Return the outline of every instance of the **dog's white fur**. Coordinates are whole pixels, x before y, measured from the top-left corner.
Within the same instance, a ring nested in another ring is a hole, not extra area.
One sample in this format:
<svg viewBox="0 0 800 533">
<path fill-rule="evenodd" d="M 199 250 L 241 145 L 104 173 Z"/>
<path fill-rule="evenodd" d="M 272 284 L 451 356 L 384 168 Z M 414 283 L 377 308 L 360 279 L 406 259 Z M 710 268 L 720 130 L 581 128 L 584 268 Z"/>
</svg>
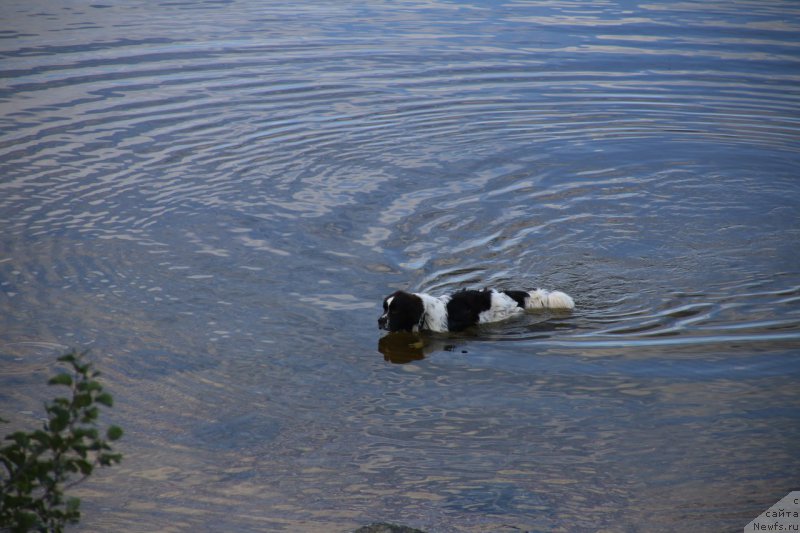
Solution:
<svg viewBox="0 0 800 533">
<path fill-rule="evenodd" d="M 575 307 L 573 299 L 565 293 L 560 291 L 550 291 L 543 289 L 537 289 L 529 292 L 529 297 L 525 301 L 525 305 L 526 309 L 562 309 L 569 310 Z"/>
<path fill-rule="evenodd" d="M 413 293 L 417 296 L 422 299 L 425 312 L 424 319 L 423 329 L 439 332 L 443 332 L 448 331 L 448 315 L 446 305 L 450 298 L 449 296 L 436 297 L 423 293 Z"/>
</svg>

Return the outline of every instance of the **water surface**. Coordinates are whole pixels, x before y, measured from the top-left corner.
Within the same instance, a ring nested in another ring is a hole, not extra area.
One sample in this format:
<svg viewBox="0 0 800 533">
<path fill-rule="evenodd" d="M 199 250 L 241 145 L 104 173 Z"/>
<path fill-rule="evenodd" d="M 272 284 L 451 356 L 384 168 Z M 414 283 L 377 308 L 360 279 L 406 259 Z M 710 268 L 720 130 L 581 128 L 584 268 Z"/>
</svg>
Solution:
<svg viewBox="0 0 800 533">
<path fill-rule="evenodd" d="M 125 428 L 124 462 L 81 485 L 85 531 L 226 530 L 344 531 L 375 520 L 402 522 L 432 531 L 737 530 L 796 487 L 800 432 L 800 179 L 800 8 L 791 1 L 725 2 L 305 2 L 298 6 L 243 0 L 227 2 L 135 2 L 122 5 L 6 1 L 0 19 L 0 399 L 11 425 L 37 425 L 54 357 L 70 346 L 89 347 L 117 404 L 107 417 Z M 436 293 L 486 285 L 502 288 L 544 287 L 565 290 L 577 300 L 575 313 L 530 315 L 456 335 L 427 335 L 420 349 L 401 337 L 383 338 L 375 326 L 383 296 L 399 288 Z"/>
</svg>

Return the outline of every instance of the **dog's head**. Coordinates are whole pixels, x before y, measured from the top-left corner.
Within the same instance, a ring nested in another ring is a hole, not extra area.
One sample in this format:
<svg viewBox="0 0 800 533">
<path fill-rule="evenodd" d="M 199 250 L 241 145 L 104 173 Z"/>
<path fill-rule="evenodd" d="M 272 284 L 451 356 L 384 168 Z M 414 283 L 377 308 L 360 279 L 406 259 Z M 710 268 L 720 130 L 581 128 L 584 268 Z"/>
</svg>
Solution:
<svg viewBox="0 0 800 533">
<path fill-rule="evenodd" d="M 378 324 L 379 328 L 392 332 L 403 331 L 413 331 L 420 325 L 424 312 L 424 307 L 422 299 L 418 296 L 402 291 L 398 291 L 384 298 L 383 305 L 383 313 L 378 320 Z"/>
</svg>

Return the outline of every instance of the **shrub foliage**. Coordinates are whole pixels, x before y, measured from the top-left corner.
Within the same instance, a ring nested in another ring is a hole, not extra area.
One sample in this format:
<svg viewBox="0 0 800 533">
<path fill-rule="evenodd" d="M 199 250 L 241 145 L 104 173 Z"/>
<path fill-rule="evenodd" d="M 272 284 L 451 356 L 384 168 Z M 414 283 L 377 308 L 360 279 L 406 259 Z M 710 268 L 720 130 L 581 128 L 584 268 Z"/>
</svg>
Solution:
<svg viewBox="0 0 800 533">
<path fill-rule="evenodd" d="M 48 419 L 41 429 L 30 432 L 18 431 L 6 436 L 0 449 L 0 527 L 16 532 L 33 530 L 61 532 L 65 524 L 78 522 L 80 516 L 80 498 L 65 496 L 64 491 L 86 479 L 97 466 L 108 466 L 121 462 L 122 455 L 114 453 L 109 442 L 119 440 L 123 432 L 120 427 L 112 425 L 102 434 L 98 428 L 99 406 L 112 407 L 114 398 L 95 380 L 99 374 L 85 358 L 86 352 L 73 351 L 57 359 L 66 365 L 69 371 L 59 373 L 49 380 L 50 385 L 66 387 L 71 391 L 69 397 L 58 397 L 44 404 Z"/>
</svg>

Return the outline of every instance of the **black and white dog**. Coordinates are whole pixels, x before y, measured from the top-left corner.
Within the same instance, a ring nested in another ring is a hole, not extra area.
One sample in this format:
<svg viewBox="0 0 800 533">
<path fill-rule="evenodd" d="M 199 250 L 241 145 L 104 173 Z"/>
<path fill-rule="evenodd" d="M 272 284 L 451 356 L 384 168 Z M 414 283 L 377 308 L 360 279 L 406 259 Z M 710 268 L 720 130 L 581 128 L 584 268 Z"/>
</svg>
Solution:
<svg viewBox="0 0 800 533">
<path fill-rule="evenodd" d="M 436 332 L 459 331 L 476 324 L 500 321 L 522 313 L 526 310 L 547 309 L 570 310 L 574 308 L 573 298 L 563 292 L 538 289 L 531 291 L 499 291 L 491 289 L 483 290 L 463 290 L 447 296 L 437 297 L 422 293 L 412 293 L 397 291 L 385 298 L 383 302 L 383 313 L 378 320 L 378 327 L 392 332 L 402 331 L 415 332 L 421 330 L 428 330 Z"/>
</svg>

